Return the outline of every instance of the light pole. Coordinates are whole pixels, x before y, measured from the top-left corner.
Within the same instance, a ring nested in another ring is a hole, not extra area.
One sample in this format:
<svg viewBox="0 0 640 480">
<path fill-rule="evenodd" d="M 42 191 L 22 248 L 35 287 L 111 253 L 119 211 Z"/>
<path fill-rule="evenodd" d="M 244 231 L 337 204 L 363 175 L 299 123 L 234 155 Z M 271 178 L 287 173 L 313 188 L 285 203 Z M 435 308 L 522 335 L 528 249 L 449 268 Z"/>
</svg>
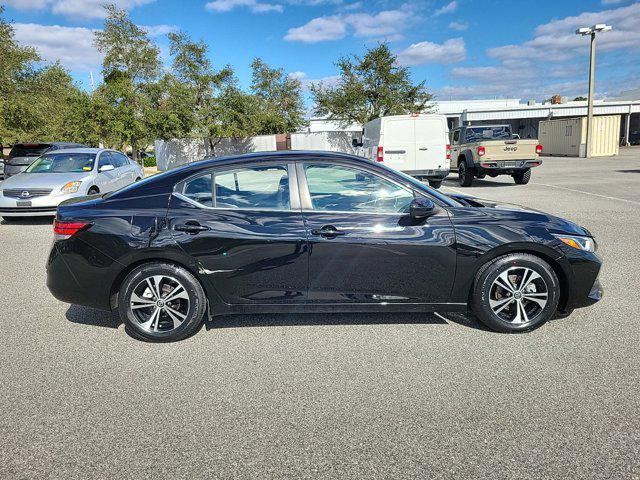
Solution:
<svg viewBox="0 0 640 480">
<path fill-rule="evenodd" d="M 585 27 L 577 29 L 575 33 L 579 35 L 585 36 L 589 35 L 591 37 L 590 54 L 589 81 L 588 106 L 587 130 L 586 143 L 586 158 L 590 158 L 592 153 L 592 147 L 593 119 L 594 84 L 595 55 L 596 33 L 605 32 L 611 30 L 611 26 L 604 24 L 597 24 L 590 27 Z"/>
</svg>

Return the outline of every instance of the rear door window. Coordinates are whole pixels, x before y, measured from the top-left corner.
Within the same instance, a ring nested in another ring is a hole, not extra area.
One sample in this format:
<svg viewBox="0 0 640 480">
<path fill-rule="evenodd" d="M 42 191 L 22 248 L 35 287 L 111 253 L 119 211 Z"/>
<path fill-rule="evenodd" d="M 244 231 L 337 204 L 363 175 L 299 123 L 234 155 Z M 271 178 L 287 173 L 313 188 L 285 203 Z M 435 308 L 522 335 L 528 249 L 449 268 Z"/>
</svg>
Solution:
<svg viewBox="0 0 640 480">
<path fill-rule="evenodd" d="M 226 171 L 218 172 L 214 175 L 215 185 L 215 204 L 217 208 L 286 210 L 290 208 L 288 171 L 285 165 L 279 166 L 263 166 L 249 167 Z"/>
<path fill-rule="evenodd" d="M 247 167 L 238 169 L 218 171 L 212 174 L 208 173 L 187 180 L 177 186 L 177 191 L 187 198 L 204 206 L 225 209 L 290 210 L 289 185 L 289 179 L 287 167 L 283 165 L 270 166 Z"/>
</svg>

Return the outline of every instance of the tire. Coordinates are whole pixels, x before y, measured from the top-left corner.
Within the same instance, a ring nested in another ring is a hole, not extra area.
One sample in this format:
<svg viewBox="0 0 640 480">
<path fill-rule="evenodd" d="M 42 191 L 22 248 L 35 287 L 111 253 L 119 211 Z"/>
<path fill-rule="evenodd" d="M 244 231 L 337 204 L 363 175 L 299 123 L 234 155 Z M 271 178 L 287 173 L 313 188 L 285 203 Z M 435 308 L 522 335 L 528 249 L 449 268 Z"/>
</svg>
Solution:
<svg viewBox="0 0 640 480">
<path fill-rule="evenodd" d="M 490 329 L 505 333 L 514 333 L 535 329 L 551 319 L 556 312 L 560 295 L 560 287 L 558 279 L 550 265 L 538 257 L 530 254 L 517 253 L 498 257 L 482 267 L 477 274 L 471 296 L 471 308 L 478 318 Z M 525 285 L 521 285 L 523 278 L 529 278 Z"/>
<path fill-rule="evenodd" d="M 137 182 L 141 180 L 140 176 L 139 178 L 138 176 L 135 180 L 135 182 Z"/>
<path fill-rule="evenodd" d="M 87 193 L 87 195 L 95 195 L 99 193 L 99 189 L 97 187 L 93 186 L 91 187 L 90 187 Z"/>
<path fill-rule="evenodd" d="M 183 267 L 168 263 L 155 262 L 142 265 L 130 272 L 122 283 L 118 297 L 118 311 L 129 333 L 137 339 L 155 342 L 169 342 L 181 340 L 194 334 L 201 326 L 207 305 L 205 293 L 199 281 L 187 270 Z M 159 289 L 160 298 L 156 295 Z"/>
<path fill-rule="evenodd" d="M 463 187 L 468 187 L 472 185 L 474 178 L 474 174 L 473 170 L 467 165 L 465 160 L 461 160 L 458 165 L 459 184 Z"/>
<path fill-rule="evenodd" d="M 429 186 L 435 189 L 439 189 L 441 187 L 442 181 L 443 180 L 429 180 Z"/>
<path fill-rule="evenodd" d="M 512 176 L 516 184 L 520 185 L 524 185 L 528 183 L 529 183 L 531 176 L 531 169 L 526 169 L 525 171 L 514 174 Z"/>
</svg>

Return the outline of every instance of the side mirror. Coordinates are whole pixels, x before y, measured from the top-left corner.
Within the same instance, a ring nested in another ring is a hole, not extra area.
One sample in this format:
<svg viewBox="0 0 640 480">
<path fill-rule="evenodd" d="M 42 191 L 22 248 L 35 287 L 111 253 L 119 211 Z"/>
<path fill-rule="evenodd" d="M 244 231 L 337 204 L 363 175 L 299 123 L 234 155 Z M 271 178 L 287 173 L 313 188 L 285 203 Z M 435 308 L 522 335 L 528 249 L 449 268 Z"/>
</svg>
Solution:
<svg viewBox="0 0 640 480">
<path fill-rule="evenodd" d="M 113 165 L 109 164 L 105 165 L 104 165 L 98 169 L 100 173 L 114 170 L 115 168 Z"/>
<path fill-rule="evenodd" d="M 414 198 L 410 205 L 410 214 L 411 218 L 416 219 L 423 219 L 428 217 L 434 214 L 436 207 L 435 203 L 431 200 L 427 198 Z"/>
<path fill-rule="evenodd" d="M 352 141 L 352 145 L 354 148 L 363 146 L 363 142 L 362 144 L 357 138 L 353 138 Z"/>
</svg>

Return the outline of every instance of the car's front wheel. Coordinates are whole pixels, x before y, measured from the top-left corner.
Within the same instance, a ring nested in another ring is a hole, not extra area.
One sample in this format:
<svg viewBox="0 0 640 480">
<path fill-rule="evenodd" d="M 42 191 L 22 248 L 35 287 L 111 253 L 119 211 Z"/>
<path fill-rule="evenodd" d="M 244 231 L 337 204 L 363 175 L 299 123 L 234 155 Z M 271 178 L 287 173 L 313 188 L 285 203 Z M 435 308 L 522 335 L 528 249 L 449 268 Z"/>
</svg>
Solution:
<svg viewBox="0 0 640 480">
<path fill-rule="evenodd" d="M 120 315 L 128 330 L 134 337 L 148 341 L 165 342 L 181 340 L 195 333 L 201 325 L 206 309 L 206 297 L 202 286 L 194 276 L 183 267 L 167 263 L 155 262 L 136 267 L 123 281 L 118 297 L 118 306 Z"/>
<path fill-rule="evenodd" d="M 433 189 L 438 189 L 440 188 L 442 184 L 442 180 L 429 180 L 428 182 L 430 187 L 435 188 Z"/>
<path fill-rule="evenodd" d="M 537 256 L 518 253 L 496 258 L 483 267 L 477 274 L 472 295 L 472 310 L 485 325 L 494 330 L 507 333 L 524 331 L 534 329 L 549 320 L 556 312 L 560 295 L 560 286 L 557 276 L 549 264 Z"/>
</svg>

